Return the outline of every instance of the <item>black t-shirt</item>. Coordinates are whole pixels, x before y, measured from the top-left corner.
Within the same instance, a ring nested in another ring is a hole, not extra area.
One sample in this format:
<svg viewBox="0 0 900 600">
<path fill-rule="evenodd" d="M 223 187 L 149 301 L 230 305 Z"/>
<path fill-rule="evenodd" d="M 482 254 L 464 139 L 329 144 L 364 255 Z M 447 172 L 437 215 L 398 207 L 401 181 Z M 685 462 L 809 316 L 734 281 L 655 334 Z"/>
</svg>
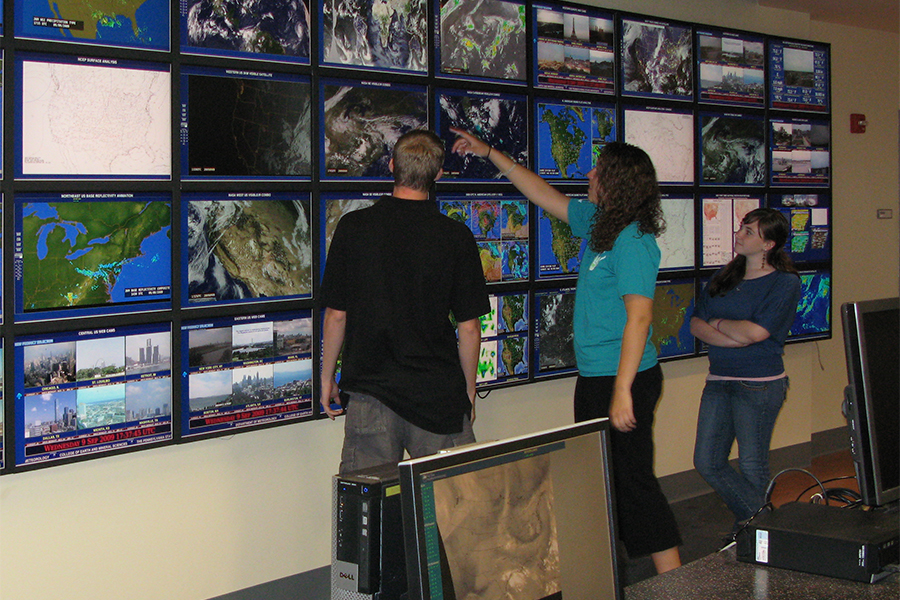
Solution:
<svg viewBox="0 0 900 600">
<path fill-rule="evenodd" d="M 434 201 L 405 200 L 385 195 L 374 206 L 346 214 L 339 222 L 330 245 L 320 297 L 322 306 L 348 312 L 341 366 L 341 390 L 371 394 L 409 422 L 436 434 L 460 432 L 462 417 L 470 407 L 459 359 L 455 330 L 449 319 L 451 314 L 459 322 L 477 318 L 490 310 L 478 249 L 470 229 L 439 212 Z"/>
</svg>

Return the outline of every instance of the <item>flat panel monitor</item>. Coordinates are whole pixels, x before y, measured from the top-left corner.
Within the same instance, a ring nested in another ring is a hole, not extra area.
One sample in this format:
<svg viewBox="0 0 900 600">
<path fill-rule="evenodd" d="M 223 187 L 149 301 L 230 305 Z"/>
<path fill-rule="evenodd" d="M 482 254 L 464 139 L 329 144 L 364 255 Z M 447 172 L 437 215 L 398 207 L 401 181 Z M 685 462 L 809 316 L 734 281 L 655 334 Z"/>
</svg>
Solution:
<svg viewBox="0 0 900 600">
<path fill-rule="evenodd" d="M 437 22 L 434 45 L 436 71 L 438 75 L 466 79 L 494 80 L 510 83 L 525 83 L 527 63 L 526 58 L 527 41 L 526 34 L 526 4 L 520 1 L 495 0 L 489 3 L 478 0 L 434 0 L 434 11 Z"/>
<path fill-rule="evenodd" d="M 491 311 L 480 318 L 481 332 L 481 343 L 476 382 L 477 388 L 486 389 L 528 380 L 530 373 L 530 359 L 528 343 L 529 315 L 529 296 L 527 291 L 493 294 L 489 296 Z"/>
<path fill-rule="evenodd" d="M 771 118 L 770 123 L 770 135 L 769 148 L 771 156 L 771 167 L 770 182 L 772 186 L 801 186 L 824 187 L 829 185 L 831 180 L 831 133 L 829 121 L 794 118 Z"/>
<path fill-rule="evenodd" d="M 451 127 L 472 132 L 494 148 L 504 153 L 517 163 L 524 166 L 528 166 L 528 118 L 527 99 L 524 95 L 478 91 L 469 91 L 457 89 L 437 89 L 436 94 L 436 113 L 435 130 L 449 149 L 458 136 L 450 131 Z M 502 176 L 489 160 L 470 154 L 463 156 L 447 152 L 443 169 L 445 180 L 471 181 L 500 180 Z"/>
<path fill-rule="evenodd" d="M 827 261 L 831 258 L 831 218 L 830 195 L 825 193 L 795 193 L 791 194 L 768 194 L 768 204 L 770 208 L 776 208 L 784 214 L 791 226 L 791 230 L 785 248 L 795 263 L 801 263 Z"/>
<path fill-rule="evenodd" d="M 734 257 L 734 235 L 739 229 L 744 217 L 751 211 L 762 206 L 762 197 L 754 195 L 732 195 L 722 194 L 701 197 L 702 255 L 702 267 L 709 267 L 723 266 Z"/>
<path fill-rule="evenodd" d="M 445 215 L 466 225 L 474 235 L 479 251 L 485 279 L 490 284 L 529 280 L 529 229 L 529 203 L 523 196 L 509 194 L 471 194 L 438 194 L 437 201 L 439 210 Z"/>
<path fill-rule="evenodd" d="M 536 63 L 533 70 L 534 86 L 538 88 L 584 91 L 605 94 L 614 94 L 616 89 L 615 62 L 615 21 L 612 14 L 589 8 L 534 3 L 533 8 L 533 56 Z"/>
<path fill-rule="evenodd" d="M 222 180 L 286 180 L 310 178 L 312 161 L 311 86 L 308 76 L 238 69 L 184 66 L 181 70 L 181 100 L 180 125 L 181 172 L 183 179 Z"/>
<path fill-rule="evenodd" d="M 657 281 L 653 302 L 653 319 L 650 339 L 656 348 L 659 359 L 695 355 L 695 338 L 690 332 L 690 317 L 693 313 L 695 302 L 695 281 L 692 277 Z"/>
<path fill-rule="evenodd" d="M 351 0 L 325 0 L 319 4 L 321 8 L 319 16 L 320 63 L 327 66 L 346 67 L 389 72 L 403 72 L 415 74 L 425 74 L 428 69 L 428 23 L 427 16 L 428 0 L 410 0 L 402 2 L 358 2 Z"/>
<path fill-rule="evenodd" d="M 151 0 L 96 3 L 84 2 L 45 2 L 41 0 L 17 0 L 14 4 L 15 33 L 17 38 L 147 50 L 166 51 L 170 49 L 170 3 L 166 0 Z"/>
<path fill-rule="evenodd" d="M 695 200 L 693 196 L 687 196 L 676 194 L 661 194 L 661 204 L 666 225 L 666 230 L 656 239 L 661 252 L 660 271 L 674 271 L 694 268 L 695 262 Z"/>
<path fill-rule="evenodd" d="M 312 372 L 313 318 L 310 310 L 183 321 L 181 329 L 181 371 L 182 377 L 181 436 L 189 437 L 293 421 L 314 415 Z"/>
<path fill-rule="evenodd" d="M 769 108 L 824 113 L 830 111 L 830 47 L 825 44 L 787 40 L 770 40 L 768 48 L 769 74 Z"/>
<path fill-rule="evenodd" d="M 575 287 L 541 289 L 533 292 L 533 303 L 532 316 L 534 332 L 533 355 L 533 367 L 535 379 L 571 374 L 577 371 L 574 343 L 574 323 Z"/>
<path fill-rule="evenodd" d="M 186 192 L 181 195 L 182 207 L 182 243 L 187 245 L 182 253 L 182 306 L 201 306 L 209 304 L 248 303 L 272 300 L 309 298 L 312 294 L 313 258 L 310 193 L 272 192 Z"/>
<path fill-rule="evenodd" d="M 574 235 L 568 223 L 543 210 L 539 207 L 535 207 L 536 255 L 536 278 L 540 280 L 563 278 L 572 278 L 577 276 L 581 261 L 588 244 L 587 240 Z M 573 201 L 586 200 L 586 195 L 570 195 Z"/>
<path fill-rule="evenodd" d="M 321 79 L 320 85 L 319 113 L 320 117 L 320 176 L 324 179 L 375 180 L 392 181 L 393 177 L 389 167 L 395 143 L 400 136 L 412 130 L 428 128 L 428 95 L 426 86 L 384 82 Z"/>
<path fill-rule="evenodd" d="M 4 468 L 6 463 L 5 446 L 5 406 L 4 401 L 5 385 L 5 378 L 4 357 L 2 341 L 0 341 L 0 469 Z"/>
<path fill-rule="evenodd" d="M 588 173 L 596 164 L 599 153 L 605 144 L 617 140 L 618 134 L 616 109 L 614 105 L 575 99 L 554 99 L 544 98 L 535 100 L 535 136 L 537 171 L 543 178 L 554 180 L 586 180 Z"/>
<path fill-rule="evenodd" d="M 399 463 L 399 469 L 410 600 L 432 600 L 454 598 L 525 598 L 537 600 L 624 598 L 617 567 L 616 528 L 609 449 L 609 420 L 599 419 L 511 438 L 469 446 Z"/>
<path fill-rule="evenodd" d="M 14 342 L 15 404 L 15 462 L 17 466 L 47 464 L 76 457 L 93 456 L 118 450 L 172 440 L 172 363 L 171 324 L 162 323 L 32 335 L 17 337 Z"/>
<path fill-rule="evenodd" d="M 650 157 L 654 165 L 659 183 L 663 185 L 693 184 L 695 177 L 695 165 L 694 156 L 695 134 L 694 115 L 692 111 L 662 107 L 634 107 L 625 107 L 623 115 L 624 141 L 642 148 Z"/>
<path fill-rule="evenodd" d="M 179 3 L 180 35 L 181 53 L 304 64 L 310 63 L 310 12 L 307 0 L 292 0 L 285 2 L 259 3 L 252 0 L 232 0 L 225 2 L 214 0 L 185 0 Z"/>
<path fill-rule="evenodd" d="M 760 107 L 764 106 L 766 86 L 765 79 L 765 41 L 762 36 L 741 32 L 722 31 L 710 29 L 697 29 L 697 49 L 696 53 L 699 83 L 698 87 L 699 101 L 708 103 Z"/>
<path fill-rule="evenodd" d="M 649 98 L 660 98 L 691 101 L 694 94 L 693 69 L 693 37 L 691 25 L 640 17 L 623 17 L 621 19 L 621 34 L 619 54 L 623 96 L 631 96 Z"/>
<path fill-rule="evenodd" d="M 800 270 L 801 290 L 801 297 L 794 322 L 789 331 L 788 340 L 823 338 L 831 337 L 831 326 L 832 278 L 830 269 Z"/>
<path fill-rule="evenodd" d="M 170 195 L 151 193 L 79 193 L 33 194 L 23 193 L 15 196 L 14 299 L 16 321 L 30 321 L 171 309 L 172 208 Z"/>
<path fill-rule="evenodd" d="M 15 95 L 14 150 L 16 179 L 76 179 L 80 180 L 129 179 L 170 180 L 172 172 L 171 87 L 170 65 L 109 58 L 17 52 L 15 59 Z"/>
<path fill-rule="evenodd" d="M 891 298 L 844 303 L 841 310 L 848 377 L 848 384 L 845 390 L 844 413 L 848 422 L 852 453 L 863 504 L 874 507 L 897 502 L 900 497 L 900 408 L 900 379 L 898 345 L 900 338 L 900 299 Z"/>
<path fill-rule="evenodd" d="M 765 122 L 761 116 L 732 113 L 700 113 L 698 125 L 699 133 L 700 181 L 702 185 L 753 186 L 764 186 L 766 182 L 766 164 L 767 152 Z"/>
</svg>

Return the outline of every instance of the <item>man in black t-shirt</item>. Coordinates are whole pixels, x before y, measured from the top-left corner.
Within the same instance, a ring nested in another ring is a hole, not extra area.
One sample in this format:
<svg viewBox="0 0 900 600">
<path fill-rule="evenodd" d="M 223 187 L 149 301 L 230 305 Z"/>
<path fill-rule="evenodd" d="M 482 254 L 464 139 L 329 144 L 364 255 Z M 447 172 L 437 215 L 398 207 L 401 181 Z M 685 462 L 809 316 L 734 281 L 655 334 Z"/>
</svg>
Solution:
<svg viewBox="0 0 900 600">
<path fill-rule="evenodd" d="M 395 179 L 392 195 L 383 197 L 373 206 L 344 215 L 337 226 L 330 246 L 321 291 L 321 306 L 325 308 L 320 403 L 323 411 L 332 418 L 346 411 L 345 434 L 340 473 L 402 460 L 405 450 L 412 458 L 475 440 L 470 424 L 474 414 L 475 382 L 480 343 L 479 317 L 490 310 L 477 244 L 469 228 L 440 213 L 435 202 L 428 198 L 432 183 L 441 177 L 444 154 L 443 142 L 430 131 L 414 130 L 402 136 L 396 143 L 390 166 Z M 342 356 L 340 392 L 335 381 L 336 362 Z M 339 395 L 344 409 L 331 408 Z M 451 313 L 458 326 L 455 333 L 450 319 Z"/>
</svg>

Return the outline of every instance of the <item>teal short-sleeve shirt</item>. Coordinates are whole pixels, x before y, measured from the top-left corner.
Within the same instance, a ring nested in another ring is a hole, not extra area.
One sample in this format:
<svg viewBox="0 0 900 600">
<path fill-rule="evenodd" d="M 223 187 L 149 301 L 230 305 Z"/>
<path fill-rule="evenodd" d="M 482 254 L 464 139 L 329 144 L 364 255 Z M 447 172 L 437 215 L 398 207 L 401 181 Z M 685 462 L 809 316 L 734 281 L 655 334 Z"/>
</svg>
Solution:
<svg viewBox="0 0 900 600">
<path fill-rule="evenodd" d="M 661 254 L 655 236 L 640 233 L 637 223 L 630 223 L 618 236 L 611 250 L 599 253 L 587 248 L 580 266 L 576 294 L 574 322 L 574 336 L 577 365 L 580 373 L 586 376 L 610 376 L 617 372 L 624 328 L 627 318 L 623 297 L 627 294 L 636 294 L 653 299 Z M 589 238 L 592 219 L 596 208 L 591 202 L 572 200 L 568 208 L 569 225 L 577 237 Z M 657 354 L 649 335 L 638 371 L 643 371 L 657 364 Z"/>
</svg>

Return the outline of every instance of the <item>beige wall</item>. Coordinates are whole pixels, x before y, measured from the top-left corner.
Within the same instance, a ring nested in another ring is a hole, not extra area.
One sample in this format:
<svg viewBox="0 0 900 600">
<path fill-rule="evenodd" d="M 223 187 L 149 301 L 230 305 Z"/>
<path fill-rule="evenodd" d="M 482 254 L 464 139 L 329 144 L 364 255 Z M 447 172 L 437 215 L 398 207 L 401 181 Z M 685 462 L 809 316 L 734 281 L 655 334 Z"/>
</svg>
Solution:
<svg viewBox="0 0 900 600">
<path fill-rule="evenodd" d="M 337 468 L 342 435 L 339 422 L 316 421 L 2 477 L 0 481 L 0 596 L 3 600 L 61 598 L 72 600 L 200 600 L 324 566 L 330 562 L 330 478 Z M 802 14 L 761 8 L 752 0 L 594 2 L 610 8 L 832 43 L 833 66 L 834 196 L 834 259 L 835 307 L 847 300 L 898 294 L 898 115 L 892 99 L 898 98 L 898 59 L 898 36 L 815 23 Z M 789 399 L 780 417 L 772 444 L 776 448 L 809 441 L 811 434 L 843 425 L 838 408 L 845 376 L 840 335 L 831 341 L 788 346 L 785 361 L 793 383 Z M 475 430 L 480 439 L 500 438 L 571 422 L 572 378 L 493 392 L 479 403 Z M 697 402 L 706 369 L 705 358 L 665 364 L 665 394 L 657 414 L 657 463 L 660 476 L 690 470 Z M 850 112 L 864 112 L 870 121 L 867 134 L 850 136 L 848 122 Z M 894 208 L 894 220 L 875 221 L 875 208 Z"/>
</svg>

